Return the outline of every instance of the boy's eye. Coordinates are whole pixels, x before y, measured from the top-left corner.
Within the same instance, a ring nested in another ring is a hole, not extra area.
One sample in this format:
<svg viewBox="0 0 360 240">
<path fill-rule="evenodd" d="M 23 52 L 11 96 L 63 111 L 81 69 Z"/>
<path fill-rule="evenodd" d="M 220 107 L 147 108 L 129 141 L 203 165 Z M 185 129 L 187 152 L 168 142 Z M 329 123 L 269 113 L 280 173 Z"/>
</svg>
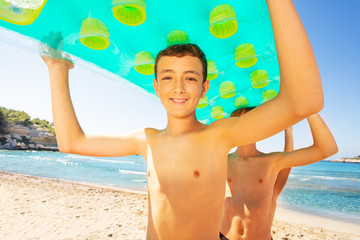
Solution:
<svg viewBox="0 0 360 240">
<path fill-rule="evenodd" d="M 167 76 L 166 76 L 161 79 L 163 80 L 168 80 L 172 78 L 168 76 Z"/>
<path fill-rule="evenodd" d="M 196 79 L 191 77 L 189 77 L 185 79 L 188 79 L 186 80 L 192 81 L 196 81 Z"/>
</svg>

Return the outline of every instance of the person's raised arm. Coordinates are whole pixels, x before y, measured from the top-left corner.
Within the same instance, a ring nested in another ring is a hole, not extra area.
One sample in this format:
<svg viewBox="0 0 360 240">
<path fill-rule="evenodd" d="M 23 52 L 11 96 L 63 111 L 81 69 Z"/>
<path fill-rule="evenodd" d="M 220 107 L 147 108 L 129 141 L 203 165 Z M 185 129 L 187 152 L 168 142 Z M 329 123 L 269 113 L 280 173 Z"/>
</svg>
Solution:
<svg viewBox="0 0 360 240">
<path fill-rule="evenodd" d="M 291 0 L 267 0 L 267 3 L 271 19 L 276 45 L 280 70 L 281 82 L 279 95 L 288 99 L 299 114 L 308 116 L 318 112 L 323 108 L 323 94 L 320 75 L 314 54 L 309 39 L 295 8 Z"/>
<path fill-rule="evenodd" d="M 227 139 L 230 148 L 237 146 L 259 141 L 275 134 L 292 125 L 310 115 L 319 112 L 323 106 L 323 94 L 320 76 L 315 57 L 309 40 L 305 30 L 294 6 L 291 0 L 267 0 L 268 7 L 271 19 L 275 40 L 280 72 L 280 89 L 277 97 L 263 104 L 241 117 L 223 119 L 215 122 L 214 126 L 219 126 L 221 134 L 225 134 L 224 139 Z"/>
<path fill-rule="evenodd" d="M 286 129 L 285 129 L 284 133 L 285 137 L 284 152 L 290 152 L 294 150 L 293 133 L 293 129 L 294 128 L 290 127 Z"/>
<path fill-rule="evenodd" d="M 289 176 L 291 169 L 292 168 L 284 168 L 286 169 L 282 169 L 278 174 L 274 187 L 274 194 L 279 195 L 285 186 Z M 290 128 L 285 129 L 284 133 L 285 137 L 284 152 L 290 152 L 294 150 L 293 137 L 293 133 L 292 135 L 293 129 L 292 127 L 288 127 Z"/>
<path fill-rule="evenodd" d="M 307 119 L 310 126 L 313 139 L 313 145 L 309 147 L 300 149 L 287 153 L 279 153 L 276 159 L 277 165 L 279 169 L 289 168 L 293 167 L 306 165 L 320 161 L 334 154 L 338 151 L 336 143 L 329 129 L 319 114 L 315 114 L 308 117 Z"/>
<path fill-rule="evenodd" d="M 121 156 L 137 154 L 144 155 L 146 150 L 144 146 L 145 135 L 143 131 L 122 137 L 91 137 L 85 135 L 77 119 L 70 95 L 69 86 L 69 69 L 73 69 L 73 64 L 72 62 L 61 57 L 61 52 L 46 45 L 41 46 L 46 49 L 41 56 L 48 67 L 50 79 L 52 106 L 53 117 L 59 150 L 62 152 L 72 153 L 84 155 L 101 156 Z M 53 38 L 55 34 L 50 34 L 49 38 Z M 53 43 L 54 39 L 50 39 Z M 60 40 L 55 40 L 59 42 Z"/>
</svg>

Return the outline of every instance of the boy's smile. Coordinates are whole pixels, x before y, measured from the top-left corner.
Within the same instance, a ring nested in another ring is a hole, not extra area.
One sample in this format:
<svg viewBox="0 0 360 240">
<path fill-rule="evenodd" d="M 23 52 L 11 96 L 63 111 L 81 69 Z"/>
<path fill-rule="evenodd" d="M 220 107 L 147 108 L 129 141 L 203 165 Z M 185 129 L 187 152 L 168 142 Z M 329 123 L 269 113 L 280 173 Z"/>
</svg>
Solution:
<svg viewBox="0 0 360 240">
<path fill-rule="evenodd" d="M 207 90 L 209 85 L 207 81 L 203 83 L 202 65 L 199 58 L 190 56 L 178 57 L 171 57 L 165 56 L 160 59 L 158 65 L 158 80 L 154 79 L 154 88 L 162 103 L 169 114 L 178 117 L 185 117 L 191 114 L 195 113 L 196 107 L 200 98 L 205 96 Z"/>
<path fill-rule="evenodd" d="M 175 104 L 179 104 L 180 105 L 185 104 L 185 102 L 189 99 L 181 98 L 170 98 L 171 101 Z"/>
</svg>

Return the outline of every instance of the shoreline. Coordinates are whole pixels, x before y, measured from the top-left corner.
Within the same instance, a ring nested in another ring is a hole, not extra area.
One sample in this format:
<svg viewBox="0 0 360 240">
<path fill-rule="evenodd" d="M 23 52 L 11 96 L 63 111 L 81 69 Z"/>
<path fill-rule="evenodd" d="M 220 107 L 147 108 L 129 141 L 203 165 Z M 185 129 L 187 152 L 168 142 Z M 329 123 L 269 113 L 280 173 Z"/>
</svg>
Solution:
<svg viewBox="0 0 360 240">
<path fill-rule="evenodd" d="M 360 240 L 360 224 L 355 224 L 357 223 L 347 221 L 343 221 L 339 219 L 335 219 L 317 215 L 295 211 L 282 207 L 277 207 L 276 214 L 275 212 L 274 220 L 282 221 L 282 220 L 286 219 L 286 222 L 296 224 L 307 224 L 311 223 L 311 227 L 317 227 L 327 229 L 336 232 L 343 232 L 349 234 L 359 235 Z"/>
<path fill-rule="evenodd" d="M 0 174 L 11 174 L 18 175 L 31 178 L 38 178 L 53 181 L 61 181 L 72 184 L 80 185 L 86 187 L 91 187 L 103 189 L 112 190 L 118 191 L 131 194 L 133 193 L 135 194 L 146 195 L 148 194 L 146 190 L 143 191 L 130 188 L 113 186 L 103 184 L 99 183 L 83 182 L 79 182 L 70 180 L 62 179 L 58 179 L 49 177 L 37 176 L 19 173 L 5 172 L 0 169 Z M 331 220 L 342 222 L 346 222 L 346 223 L 358 225 L 360 228 L 360 223 L 352 219 L 353 217 L 345 214 L 337 218 L 333 215 L 327 215 L 315 214 L 305 210 L 292 208 L 278 202 L 277 209 L 279 209 L 296 214 L 302 214 L 311 216 L 315 217 L 324 218 Z"/>
<path fill-rule="evenodd" d="M 144 239 L 147 221 L 147 206 L 148 202 L 147 193 L 135 193 L 130 190 L 69 181 L 38 177 L 20 174 L 0 172 L 0 211 L 4 214 L 0 215 L 0 239 L 27 239 L 31 238 L 50 239 Z M 274 239 L 360 239 L 359 224 L 345 222 L 298 212 L 279 207 L 276 212 L 272 232 Z"/>
<path fill-rule="evenodd" d="M 117 187 L 115 186 L 103 185 L 94 183 L 86 182 L 79 182 L 63 179 L 57 179 L 48 177 L 36 176 L 25 174 L 19 173 L 5 172 L 0 170 L 0 176 L 3 174 L 14 175 L 18 175 L 27 178 L 43 179 L 45 180 L 54 181 L 65 182 L 65 183 L 77 185 L 85 187 L 90 187 L 102 189 L 111 190 L 127 193 L 131 194 L 133 193 L 134 194 L 147 195 L 147 192 L 128 188 Z"/>
<path fill-rule="evenodd" d="M 56 152 L 60 152 L 58 148 L 59 147 L 45 147 L 37 148 L 23 147 L 15 149 L 4 148 L 3 146 L 0 146 L 0 152 L 1 150 L 12 151 L 41 151 Z"/>
<path fill-rule="evenodd" d="M 296 214 L 300 214 L 311 216 L 317 218 L 323 218 L 336 221 L 349 223 L 350 224 L 354 224 L 359 226 L 360 228 L 360 218 L 356 218 L 356 217 L 352 215 L 348 215 L 343 213 L 342 215 L 336 215 L 335 213 L 331 213 L 327 212 L 326 214 L 322 214 L 320 213 L 321 211 L 312 212 L 297 208 L 293 208 L 280 203 L 280 205 L 278 202 L 277 209 L 282 209 L 280 210 Z"/>
</svg>

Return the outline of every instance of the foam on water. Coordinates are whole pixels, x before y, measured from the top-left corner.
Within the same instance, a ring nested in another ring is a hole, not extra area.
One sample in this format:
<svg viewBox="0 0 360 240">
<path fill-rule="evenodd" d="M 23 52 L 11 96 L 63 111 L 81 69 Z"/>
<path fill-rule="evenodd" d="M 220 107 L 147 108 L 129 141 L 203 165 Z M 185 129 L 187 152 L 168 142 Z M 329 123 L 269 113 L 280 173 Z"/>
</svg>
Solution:
<svg viewBox="0 0 360 240">
<path fill-rule="evenodd" d="M 119 173 L 132 174 L 142 175 L 146 175 L 146 173 L 144 172 L 132 171 L 119 169 L 118 171 Z"/>
</svg>

